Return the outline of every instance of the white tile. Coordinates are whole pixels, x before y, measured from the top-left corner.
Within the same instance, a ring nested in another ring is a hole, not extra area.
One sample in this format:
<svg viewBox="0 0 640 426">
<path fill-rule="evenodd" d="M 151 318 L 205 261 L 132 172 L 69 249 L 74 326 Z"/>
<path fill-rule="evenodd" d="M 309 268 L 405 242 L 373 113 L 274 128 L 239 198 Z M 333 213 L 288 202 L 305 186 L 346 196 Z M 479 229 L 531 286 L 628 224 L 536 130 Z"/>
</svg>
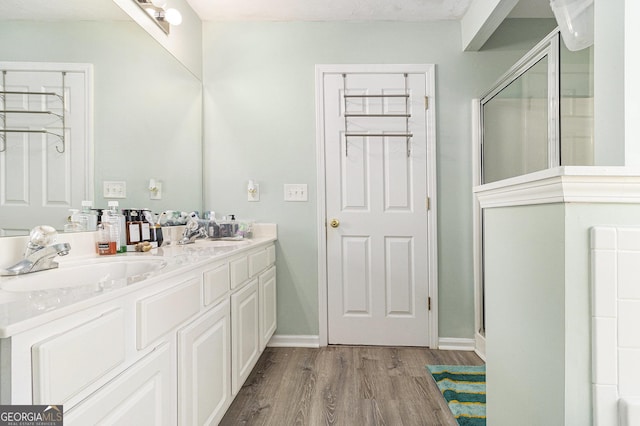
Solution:
<svg viewBox="0 0 640 426">
<path fill-rule="evenodd" d="M 616 228 L 608 227 L 595 227 L 591 229 L 591 248 L 602 249 L 616 249 Z"/>
<path fill-rule="evenodd" d="M 617 287 L 617 273 L 618 273 L 616 252 L 609 250 L 592 250 L 592 316 L 603 317 L 616 317 Z"/>
<path fill-rule="evenodd" d="M 635 426 L 640 425 L 640 398 L 622 398 L 619 402 L 619 408 L 620 426 Z"/>
<path fill-rule="evenodd" d="M 615 385 L 593 385 L 593 424 L 596 426 L 618 426 L 618 409 L 617 405 L 618 397 L 617 390 Z"/>
<path fill-rule="evenodd" d="M 640 349 L 640 300 L 620 300 L 618 303 L 618 316 L 617 320 L 618 336 L 618 347 Z"/>
<path fill-rule="evenodd" d="M 618 350 L 618 363 L 619 367 L 618 372 L 618 387 L 620 396 L 631 396 L 640 395 L 640 349 L 630 349 L 622 348 Z"/>
<path fill-rule="evenodd" d="M 618 299 L 635 299 L 640 300 L 640 252 L 618 252 L 617 258 L 618 288 Z"/>
<path fill-rule="evenodd" d="M 617 367 L 617 355 L 616 322 L 616 318 L 593 318 L 592 325 L 593 336 L 592 337 L 592 380 L 594 384 L 599 384 L 616 385 L 618 380 Z"/>
<path fill-rule="evenodd" d="M 635 250 L 640 251 L 640 228 L 634 227 L 627 228 L 617 228 L 617 248 L 620 250 Z"/>
</svg>

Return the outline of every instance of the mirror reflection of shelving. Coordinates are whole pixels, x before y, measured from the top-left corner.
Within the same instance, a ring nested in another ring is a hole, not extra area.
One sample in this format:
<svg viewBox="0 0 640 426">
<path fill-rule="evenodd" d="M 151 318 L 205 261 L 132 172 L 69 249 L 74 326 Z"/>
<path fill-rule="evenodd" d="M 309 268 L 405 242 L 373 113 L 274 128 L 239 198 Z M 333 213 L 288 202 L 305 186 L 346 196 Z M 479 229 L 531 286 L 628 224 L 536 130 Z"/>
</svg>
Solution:
<svg viewBox="0 0 640 426">
<path fill-rule="evenodd" d="M 55 148 L 58 153 L 63 153 L 65 149 L 65 73 L 61 71 L 61 88 L 60 92 L 55 91 L 44 88 L 40 91 L 35 91 L 29 88 L 18 85 L 13 86 L 7 83 L 7 70 L 2 70 L 2 85 L 0 89 L 0 152 L 6 151 L 8 140 L 14 136 L 20 138 L 24 135 L 33 134 L 42 134 L 48 144 L 50 138 L 56 144 Z M 29 138 L 23 138 L 26 142 Z"/>
</svg>

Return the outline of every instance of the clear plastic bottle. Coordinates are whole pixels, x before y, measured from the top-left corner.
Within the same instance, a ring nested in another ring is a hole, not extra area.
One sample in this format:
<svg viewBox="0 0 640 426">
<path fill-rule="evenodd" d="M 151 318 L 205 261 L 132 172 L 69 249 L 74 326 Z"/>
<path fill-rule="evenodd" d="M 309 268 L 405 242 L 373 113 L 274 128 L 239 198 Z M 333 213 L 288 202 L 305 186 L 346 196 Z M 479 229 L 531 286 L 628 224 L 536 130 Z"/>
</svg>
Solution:
<svg viewBox="0 0 640 426">
<path fill-rule="evenodd" d="M 104 223 L 106 218 L 112 225 L 116 228 L 111 232 L 117 235 L 116 242 L 117 252 L 122 253 L 127 251 L 126 245 L 125 230 L 125 219 L 124 215 L 120 214 L 118 210 L 119 205 L 118 201 L 109 201 L 108 204 L 109 209 L 103 212 L 102 222 Z"/>
<path fill-rule="evenodd" d="M 116 234 L 113 230 L 117 227 L 113 223 L 109 222 L 104 222 L 97 226 L 96 245 L 96 250 L 99 255 L 113 255 L 117 253 L 116 242 L 115 240 Z"/>
<path fill-rule="evenodd" d="M 79 211 L 76 209 L 69 209 L 69 215 L 67 219 L 67 223 L 65 223 L 64 228 L 64 232 L 78 232 L 85 231 L 87 224 L 86 219 L 83 221 L 81 217 L 79 217 Z"/>
<path fill-rule="evenodd" d="M 81 204 L 82 208 L 78 216 L 80 223 L 86 224 L 85 227 L 87 231 L 96 231 L 97 227 L 98 217 L 92 209 L 92 202 L 88 200 L 84 200 Z"/>
</svg>

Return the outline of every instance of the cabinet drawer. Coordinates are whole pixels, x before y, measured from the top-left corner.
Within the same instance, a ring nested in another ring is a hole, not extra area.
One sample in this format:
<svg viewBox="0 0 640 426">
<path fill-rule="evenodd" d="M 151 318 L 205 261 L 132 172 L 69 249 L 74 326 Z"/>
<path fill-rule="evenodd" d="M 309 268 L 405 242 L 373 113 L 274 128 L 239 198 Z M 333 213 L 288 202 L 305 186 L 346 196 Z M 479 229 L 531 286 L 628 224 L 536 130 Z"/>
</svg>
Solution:
<svg viewBox="0 0 640 426">
<path fill-rule="evenodd" d="M 120 364 L 125 360 L 125 325 L 123 309 L 116 309 L 75 328 L 36 344 L 32 348 L 33 394 L 33 404 L 63 404 L 70 398 Z"/>
<path fill-rule="evenodd" d="M 230 289 L 230 284 L 229 265 L 226 263 L 208 271 L 205 271 L 203 275 L 204 289 L 204 302 L 205 306 L 212 304 L 214 304 L 222 299 Z"/>
<path fill-rule="evenodd" d="M 142 349 L 161 336 L 173 329 L 186 320 L 200 311 L 200 280 L 195 278 L 156 295 L 137 301 L 137 348 Z"/>
<path fill-rule="evenodd" d="M 249 275 L 248 274 L 247 258 L 245 255 L 244 257 L 230 261 L 229 264 L 230 269 L 231 285 L 231 289 L 234 289 L 244 282 L 248 280 Z"/>
<path fill-rule="evenodd" d="M 254 276 L 261 271 L 265 269 L 268 265 L 268 254 L 266 249 L 257 252 L 249 255 L 249 273 L 250 277 Z"/>
<path fill-rule="evenodd" d="M 69 411 L 65 409 L 64 426 L 109 425 L 172 425 L 176 423 L 175 393 L 171 388 L 175 373 L 175 367 L 172 361 L 172 346 L 166 343 L 154 350 L 85 400 Z"/>
</svg>

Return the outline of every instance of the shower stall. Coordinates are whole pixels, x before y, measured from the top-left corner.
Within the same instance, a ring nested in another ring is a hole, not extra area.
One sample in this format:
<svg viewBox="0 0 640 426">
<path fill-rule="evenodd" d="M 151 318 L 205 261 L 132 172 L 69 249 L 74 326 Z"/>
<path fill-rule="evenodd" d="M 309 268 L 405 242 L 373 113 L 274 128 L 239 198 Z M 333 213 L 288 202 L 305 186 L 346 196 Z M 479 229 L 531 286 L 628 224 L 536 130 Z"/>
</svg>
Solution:
<svg viewBox="0 0 640 426">
<path fill-rule="evenodd" d="M 593 46 L 576 52 L 567 49 L 560 35 L 559 30 L 555 30 L 522 58 L 506 73 L 479 99 L 474 101 L 476 137 L 474 143 L 474 187 L 497 185 L 507 179 L 526 181 L 529 174 L 562 166 L 594 166 L 594 121 Z M 474 195 L 475 249 L 476 271 L 476 339 L 483 343 L 485 328 L 484 301 L 484 228 L 483 211 Z"/>
</svg>

